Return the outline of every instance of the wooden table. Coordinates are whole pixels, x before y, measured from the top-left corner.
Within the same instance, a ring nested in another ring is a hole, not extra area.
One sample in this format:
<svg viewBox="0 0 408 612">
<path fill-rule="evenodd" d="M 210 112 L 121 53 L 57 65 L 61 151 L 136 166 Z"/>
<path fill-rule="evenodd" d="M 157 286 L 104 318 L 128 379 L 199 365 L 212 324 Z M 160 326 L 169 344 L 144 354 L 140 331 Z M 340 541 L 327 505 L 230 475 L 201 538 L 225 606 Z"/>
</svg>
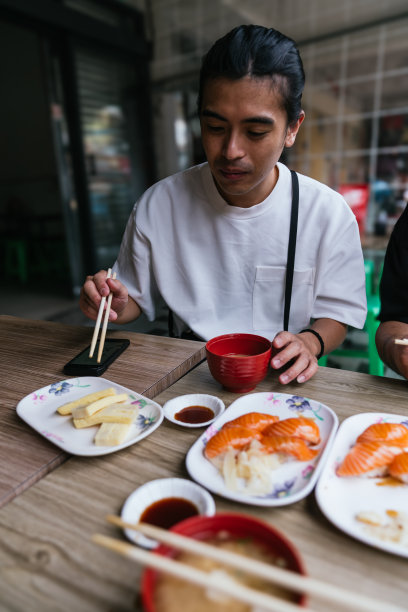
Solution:
<svg viewBox="0 0 408 612">
<path fill-rule="evenodd" d="M 0 320 L 1 405 L 0 412 L 0 507 L 64 461 L 69 456 L 31 429 L 16 415 L 16 406 L 23 397 L 49 384 L 70 378 L 63 373 L 63 365 L 90 344 L 94 328 L 58 324 L 49 322 L 26 320 L 3 315 Z M 128 338 L 131 343 L 124 353 L 105 371 L 104 377 L 149 397 L 155 396 L 177 380 L 204 358 L 204 343 L 135 333 L 120 330 L 108 332 L 108 337 Z"/>
<path fill-rule="evenodd" d="M 90 541 L 92 534 L 101 533 L 123 538 L 122 532 L 105 521 L 104 517 L 109 513 L 119 514 L 126 497 L 141 484 L 152 479 L 173 476 L 187 477 L 184 455 L 203 430 L 181 428 L 165 420 L 153 434 L 135 445 L 117 453 L 95 458 L 73 457 L 0 510 L 0 537 L 4 545 L 0 550 L 0 608 L 12 612 L 35 610 L 50 612 L 79 610 L 83 612 L 133 611 L 141 609 L 137 599 L 142 568 L 112 552 L 99 548 Z M 266 508 L 238 504 L 215 496 L 217 511 L 231 511 L 249 513 L 277 527 L 298 547 L 310 576 L 406 607 L 408 564 L 407 560 L 370 547 L 351 538 L 331 525 L 320 512 L 312 492 L 306 499 L 284 507 Z M 315 377 L 303 385 L 293 384 L 281 386 L 272 372 L 257 388 L 255 392 L 272 390 L 301 395 L 323 402 L 336 411 L 340 420 L 355 413 L 379 410 L 407 415 L 407 382 L 321 367 Z M 237 396 L 222 390 L 211 376 L 204 362 L 154 399 L 161 404 L 175 395 L 194 392 L 206 392 L 218 395 L 228 406 Z M 339 612 L 344 609 L 311 599 L 310 606 L 315 611 Z"/>
</svg>

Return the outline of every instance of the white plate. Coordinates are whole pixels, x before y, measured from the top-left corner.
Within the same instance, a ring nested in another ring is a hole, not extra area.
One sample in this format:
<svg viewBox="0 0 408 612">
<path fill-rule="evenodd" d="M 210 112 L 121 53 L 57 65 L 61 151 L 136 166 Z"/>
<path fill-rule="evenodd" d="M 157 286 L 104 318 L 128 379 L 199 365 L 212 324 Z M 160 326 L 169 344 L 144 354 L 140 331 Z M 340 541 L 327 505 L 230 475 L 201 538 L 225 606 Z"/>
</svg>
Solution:
<svg viewBox="0 0 408 612">
<path fill-rule="evenodd" d="M 65 451 L 74 455 L 93 456 L 109 454 L 132 445 L 152 433 L 161 423 L 163 419 L 163 414 L 161 406 L 155 402 L 125 387 L 100 377 L 76 377 L 46 386 L 24 397 L 17 406 L 17 413 L 26 423 L 51 442 Z M 128 393 L 131 403 L 140 406 L 140 412 L 126 441 L 119 445 L 113 446 L 96 446 L 93 441 L 97 430 L 97 426 L 80 429 L 75 428 L 72 421 L 72 416 L 63 416 L 56 412 L 59 406 L 88 394 L 107 388 L 112 387 L 116 389 L 117 393 Z"/>
<path fill-rule="evenodd" d="M 316 401 L 296 396 L 280 393 L 263 392 L 245 395 L 233 402 L 226 410 L 198 439 L 189 450 L 186 457 L 186 467 L 191 477 L 212 492 L 227 498 L 243 503 L 261 506 L 282 506 L 296 502 L 310 493 L 314 486 L 323 466 L 334 438 L 338 423 L 337 415 L 328 407 Z M 319 426 L 321 435 L 320 452 L 318 456 L 309 462 L 292 461 L 281 465 L 271 473 L 271 490 L 269 494 L 261 496 L 252 496 L 229 490 L 225 485 L 223 477 L 213 464 L 205 458 L 203 452 L 207 442 L 222 426 L 226 422 L 248 412 L 258 412 L 277 415 L 282 419 L 299 416 L 306 416 L 314 419 Z"/>
<path fill-rule="evenodd" d="M 386 519 L 385 510 L 390 509 L 408 513 L 408 485 L 394 486 L 378 486 L 377 484 L 381 479 L 375 478 L 353 477 L 345 477 L 341 478 L 336 475 L 336 468 L 342 461 L 359 434 L 370 425 L 379 422 L 392 422 L 403 423 L 408 426 L 408 417 L 404 417 L 386 413 L 362 413 L 348 418 L 341 425 L 315 491 L 317 501 L 320 508 L 327 518 L 337 527 L 349 535 L 372 546 L 408 558 L 408 548 L 397 543 L 387 542 L 372 534 L 372 530 L 366 525 L 355 518 L 359 512 L 373 511 Z"/>
</svg>

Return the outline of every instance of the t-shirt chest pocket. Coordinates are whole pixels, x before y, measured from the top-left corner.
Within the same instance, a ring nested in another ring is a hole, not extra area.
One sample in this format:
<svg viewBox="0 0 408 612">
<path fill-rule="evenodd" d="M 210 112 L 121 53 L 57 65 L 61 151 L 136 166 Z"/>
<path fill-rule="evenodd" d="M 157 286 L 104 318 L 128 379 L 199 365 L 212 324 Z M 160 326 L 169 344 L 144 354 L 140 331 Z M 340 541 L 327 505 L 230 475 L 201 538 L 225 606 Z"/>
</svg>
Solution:
<svg viewBox="0 0 408 612">
<path fill-rule="evenodd" d="M 284 302 L 286 271 L 286 267 L 262 266 L 257 266 L 253 294 L 253 328 L 258 330 L 275 328 L 279 331 L 283 329 Z M 300 270 L 294 269 L 289 325 L 289 331 L 297 332 L 309 325 L 312 312 L 313 302 L 314 268 Z"/>
</svg>

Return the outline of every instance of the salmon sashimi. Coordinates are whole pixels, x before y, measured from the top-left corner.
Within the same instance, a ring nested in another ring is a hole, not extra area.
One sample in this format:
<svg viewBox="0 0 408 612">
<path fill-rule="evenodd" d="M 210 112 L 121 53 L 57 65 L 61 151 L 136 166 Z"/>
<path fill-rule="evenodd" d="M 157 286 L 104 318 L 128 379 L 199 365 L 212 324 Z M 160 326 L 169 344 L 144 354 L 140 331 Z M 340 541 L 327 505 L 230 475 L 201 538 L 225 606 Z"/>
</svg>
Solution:
<svg viewBox="0 0 408 612">
<path fill-rule="evenodd" d="M 253 440 L 259 437 L 259 435 L 255 430 L 248 428 L 236 426 L 237 427 L 223 427 L 213 436 L 208 441 L 204 450 L 204 454 L 208 459 L 212 459 L 223 453 L 227 452 L 230 448 L 239 450 L 243 448 Z"/>
<path fill-rule="evenodd" d="M 388 466 L 396 455 L 401 453 L 401 446 L 375 441 L 369 441 L 367 442 L 359 442 L 354 445 L 345 457 L 343 461 L 336 471 L 337 475 L 342 477 L 353 476 L 364 476 L 368 477 L 383 476 L 387 473 Z"/>
<path fill-rule="evenodd" d="M 264 435 L 270 435 L 293 436 L 300 438 L 312 444 L 318 444 L 320 441 L 320 431 L 318 425 L 310 419 L 305 417 L 289 418 L 281 420 L 268 426 L 263 432 Z"/>
<path fill-rule="evenodd" d="M 266 414 L 257 412 L 251 412 L 242 415 L 226 423 L 223 427 L 232 427 L 239 426 L 246 427 L 258 431 L 262 431 L 269 425 L 279 421 L 279 417 L 275 415 Z"/>
<path fill-rule="evenodd" d="M 408 484 L 408 452 L 402 452 L 394 457 L 388 468 L 388 471 L 391 476 L 401 481 L 406 484 Z"/>
<path fill-rule="evenodd" d="M 371 440 L 376 441 L 381 441 L 396 444 L 402 446 L 408 446 L 408 428 L 399 423 L 376 423 L 371 425 L 364 430 L 357 439 L 357 442 L 363 442 Z"/>
<path fill-rule="evenodd" d="M 271 435 L 262 435 L 260 442 L 261 442 L 264 452 L 269 453 L 281 453 L 292 456 L 301 461 L 308 461 L 312 459 L 317 455 L 319 451 L 310 448 L 304 440 L 298 437 L 291 436 Z"/>
</svg>

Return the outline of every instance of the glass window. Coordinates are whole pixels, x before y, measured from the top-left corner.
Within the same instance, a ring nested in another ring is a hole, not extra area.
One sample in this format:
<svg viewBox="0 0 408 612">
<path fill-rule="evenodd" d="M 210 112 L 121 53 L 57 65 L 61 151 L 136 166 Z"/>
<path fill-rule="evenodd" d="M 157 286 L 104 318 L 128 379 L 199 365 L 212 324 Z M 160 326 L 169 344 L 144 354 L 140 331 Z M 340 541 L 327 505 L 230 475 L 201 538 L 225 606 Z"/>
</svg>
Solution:
<svg viewBox="0 0 408 612">
<path fill-rule="evenodd" d="M 346 151 L 358 149 L 359 150 L 363 149 L 366 150 L 370 148 L 371 140 L 371 129 L 372 123 L 371 119 L 355 117 L 349 120 L 345 120 L 342 124 L 342 146 Z"/>
<path fill-rule="evenodd" d="M 347 49 L 347 54 L 346 77 L 350 79 L 357 76 L 365 76 L 370 75 L 375 72 L 377 66 L 378 46 L 378 29 L 376 28 L 373 32 L 365 33 L 360 33 L 358 37 L 349 37 L 349 43 Z"/>
<path fill-rule="evenodd" d="M 349 155 L 342 158 L 339 170 L 339 184 L 367 184 L 369 175 L 369 166 L 370 160 L 368 152 L 367 154 L 357 155 Z"/>
<path fill-rule="evenodd" d="M 408 37 L 407 33 L 408 25 L 408 21 L 405 20 L 397 24 L 390 24 L 387 29 L 387 35 L 385 48 L 384 69 L 386 71 L 408 67 Z"/>
<path fill-rule="evenodd" d="M 374 76 L 367 79 L 348 82 L 344 88 L 344 100 L 343 115 L 351 115 L 361 113 L 372 112 L 374 105 L 374 93 L 375 85 Z"/>
<path fill-rule="evenodd" d="M 408 69 L 407 69 L 397 75 L 386 76 L 382 81 L 381 104 L 381 109 L 397 109 L 408 108 Z"/>
<path fill-rule="evenodd" d="M 143 182 L 144 168 L 135 167 L 134 159 L 136 155 L 137 143 L 131 139 L 141 135 L 129 128 L 138 114 L 136 105 L 137 101 L 135 94 L 135 71 L 132 66 L 84 48 L 78 48 L 76 58 L 81 118 L 87 169 L 88 188 L 98 267 L 109 267 L 115 261 L 127 219 L 135 201 L 134 188 L 135 181 Z M 132 174 L 132 166 L 136 170 Z"/>
<path fill-rule="evenodd" d="M 338 42 L 331 41 L 328 43 L 322 43 L 314 47 L 314 53 L 307 57 L 304 62 L 304 66 L 308 83 L 313 84 L 333 84 L 340 79 L 341 73 L 341 53 L 339 53 L 339 47 Z M 303 58 L 303 53 L 301 48 L 301 53 Z"/>
<path fill-rule="evenodd" d="M 379 125 L 379 147 L 393 147 L 403 145 L 408 145 L 408 113 L 406 114 L 392 114 L 381 117 Z"/>
</svg>

